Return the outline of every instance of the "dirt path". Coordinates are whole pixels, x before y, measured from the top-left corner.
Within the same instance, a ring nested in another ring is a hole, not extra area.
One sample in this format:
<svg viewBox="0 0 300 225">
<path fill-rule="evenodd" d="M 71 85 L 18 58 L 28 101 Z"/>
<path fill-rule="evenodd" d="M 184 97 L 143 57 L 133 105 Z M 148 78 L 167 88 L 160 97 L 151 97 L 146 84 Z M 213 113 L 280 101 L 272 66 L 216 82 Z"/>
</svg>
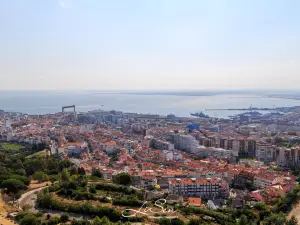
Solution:
<svg viewBox="0 0 300 225">
<path fill-rule="evenodd" d="M 19 208 L 22 209 L 25 205 L 29 205 L 33 207 L 32 209 L 34 213 L 35 211 L 34 212 L 35 200 L 36 202 L 38 192 L 47 187 L 45 186 L 43 187 L 41 187 L 30 191 L 23 194 L 18 200 Z"/>
<path fill-rule="evenodd" d="M 5 204 L 0 195 L 0 225 L 16 225 L 13 221 L 6 218 L 8 214 L 8 211 L 12 210 L 10 208 L 10 207 Z"/>
<path fill-rule="evenodd" d="M 288 215 L 288 219 L 290 219 L 293 215 L 295 216 L 297 220 L 299 225 L 300 225 L 300 201 L 297 201 L 299 202 L 295 205 L 294 206 L 292 210 Z"/>
</svg>

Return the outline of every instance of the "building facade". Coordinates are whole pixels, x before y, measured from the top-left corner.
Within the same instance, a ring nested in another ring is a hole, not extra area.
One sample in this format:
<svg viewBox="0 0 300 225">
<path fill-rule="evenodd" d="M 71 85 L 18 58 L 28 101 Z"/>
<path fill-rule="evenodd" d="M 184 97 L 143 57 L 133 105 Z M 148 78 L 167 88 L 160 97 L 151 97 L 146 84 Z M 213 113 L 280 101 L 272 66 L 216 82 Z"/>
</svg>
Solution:
<svg viewBox="0 0 300 225">
<path fill-rule="evenodd" d="M 169 193 L 186 197 L 193 197 L 210 198 L 223 197 L 227 197 L 228 195 L 229 188 L 227 182 L 219 178 L 215 179 L 210 178 L 204 179 L 195 179 L 197 178 L 183 179 L 178 178 L 169 181 Z"/>
<path fill-rule="evenodd" d="M 180 134 L 174 134 L 174 142 L 175 148 L 181 150 L 186 151 L 191 153 L 195 153 L 197 150 L 198 145 L 199 147 L 199 143 L 194 137 L 190 135 Z"/>
</svg>

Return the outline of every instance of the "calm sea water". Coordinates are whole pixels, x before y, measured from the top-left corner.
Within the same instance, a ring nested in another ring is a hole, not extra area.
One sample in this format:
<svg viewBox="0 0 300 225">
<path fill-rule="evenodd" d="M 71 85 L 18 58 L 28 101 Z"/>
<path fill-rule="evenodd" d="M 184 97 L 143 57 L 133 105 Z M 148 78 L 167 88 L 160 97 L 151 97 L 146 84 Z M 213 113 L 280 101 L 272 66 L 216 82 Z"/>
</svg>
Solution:
<svg viewBox="0 0 300 225">
<path fill-rule="evenodd" d="M 30 92 L 6 92 L 0 94 L 0 109 L 31 114 L 40 114 L 55 113 L 61 111 L 61 106 L 76 104 L 76 111 L 81 112 L 85 112 L 98 109 L 109 110 L 120 110 L 126 112 L 153 113 L 164 115 L 172 113 L 178 116 L 189 116 L 190 113 L 203 110 L 207 114 L 211 116 L 224 118 L 234 114 L 240 113 L 240 111 L 205 111 L 205 109 L 220 108 L 247 108 L 252 105 L 254 107 L 272 107 L 295 106 L 300 105 L 300 101 L 296 100 L 275 98 L 269 98 L 252 95 L 225 95 L 203 96 L 181 96 L 159 95 L 144 95 L 124 94 L 104 93 L 74 92 L 66 93 L 42 92 L 44 93 Z"/>
</svg>

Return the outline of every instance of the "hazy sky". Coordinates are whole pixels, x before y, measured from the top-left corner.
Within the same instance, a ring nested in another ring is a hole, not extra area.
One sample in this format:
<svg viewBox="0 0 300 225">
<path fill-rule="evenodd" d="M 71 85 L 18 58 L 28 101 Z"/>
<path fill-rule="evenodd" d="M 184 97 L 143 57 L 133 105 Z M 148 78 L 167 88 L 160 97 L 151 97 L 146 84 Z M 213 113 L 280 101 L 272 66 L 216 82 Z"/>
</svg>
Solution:
<svg viewBox="0 0 300 225">
<path fill-rule="evenodd" d="M 229 89 L 296 88 L 300 87 L 300 0 L 72 0 L 0 0 L 0 90 L 7 89 L 158 89 Z"/>
</svg>

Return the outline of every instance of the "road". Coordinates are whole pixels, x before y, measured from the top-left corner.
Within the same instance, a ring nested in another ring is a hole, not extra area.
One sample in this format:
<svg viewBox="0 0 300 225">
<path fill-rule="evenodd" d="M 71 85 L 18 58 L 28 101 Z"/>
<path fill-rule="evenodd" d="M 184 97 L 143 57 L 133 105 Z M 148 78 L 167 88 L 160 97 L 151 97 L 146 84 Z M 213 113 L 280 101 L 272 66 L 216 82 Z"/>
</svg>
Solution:
<svg viewBox="0 0 300 225">
<path fill-rule="evenodd" d="M 44 187 L 38 188 L 31 191 L 25 193 L 17 200 L 19 207 L 19 209 L 22 209 L 25 205 L 29 205 L 32 206 L 31 212 L 35 213 L 38 211 L 34 208 L 37 197 L 38 192 L 42 190 L 48 186 L 46 186 Z"/>
<path fill-rule="evenodd" d="M 33 207 L 30 210 L 30 212 L 35 213 L 39 212 L 39 211 L 45 214 L 49 214 L 52 217 L 60 217 L 60 215 L 65 212 L 63 212 L 55 210 L 45 209 L 36 209 L 35 207 L 37 198 L 37 194 L 42 190 L 48 186 L 43 186 L 45 187 L 38 188 L 34 190 L 25 193 L 17 200 L 19 207 L 19 209 L 22 209 L 25 205 L 29 205 Z M 91 219 L 91 218 L 87 216 L 82 214 L 68 213 L 67 213 L 71 219 L 75 218 L 76 219 Z"/>
<path fill-rule="evenodd" d="M 48 186 L 43 186 L 45 187 L 38 188 L 34 190 L 24 193 L 17 201 L 21 210 L 25 205 L 29 205 L 33 208 L 29 210 L 33 213 L 41 212 L 45 214 L 49 214 L 52 217 L 59 217 L 64 213 L 68 214 L 70 219 L 86 219 L 90 221 L 92 220 L 92 217 L 82 214 L 73 213 L 67 212 L 68 213 L 64 212 L 55 210 L 47 209 L 36 209 L 35 207 L 37 196 L 38 193 L 42 190 Z M 131 223 L 135 225 L 139 225 L 142 223 Z M 8 224 L 6 225 L 10 225 L 12 224 Z M 2 225 L 1 222 L 0 225 Z"/>
</svg>

